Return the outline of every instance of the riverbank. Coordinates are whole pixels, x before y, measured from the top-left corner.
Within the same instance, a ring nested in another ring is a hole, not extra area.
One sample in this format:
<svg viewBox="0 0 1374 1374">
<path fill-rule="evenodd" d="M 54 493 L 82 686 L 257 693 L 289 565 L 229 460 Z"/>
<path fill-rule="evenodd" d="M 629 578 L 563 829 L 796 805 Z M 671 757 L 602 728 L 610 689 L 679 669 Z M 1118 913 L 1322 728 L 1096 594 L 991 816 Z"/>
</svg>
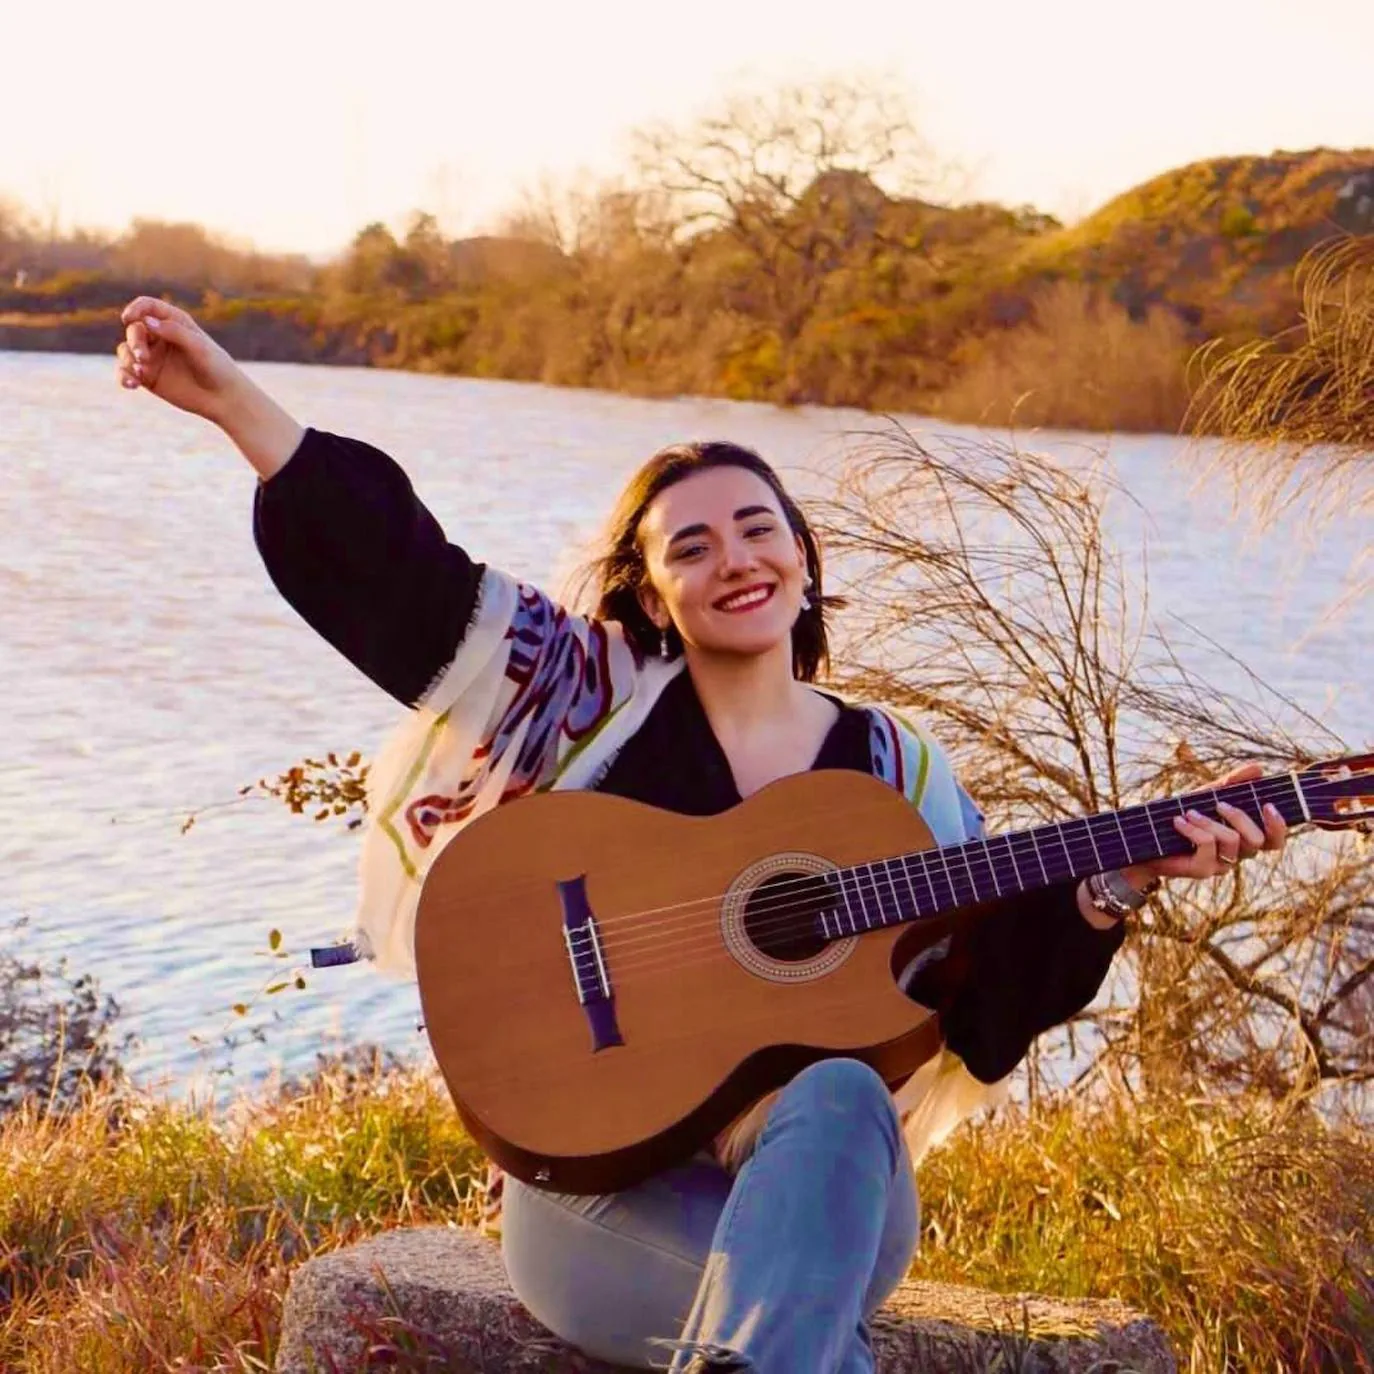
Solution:
<svg viewBox="0 0 1374 1374">
<path fill-rule="evenodd" d="M 1336 235 L 1374 233 L 1374 150 L 1317 150 L 1191 163 L 1143 183 L 1071 227 L 1027 207 L 948 205 L 887 193 L 861 171 L 822 170 L 795 195 L 759 209 L 742 186 L 709 217 L 649 215 L 647 190 L 608 190 L 580 205 L 577 233 L 558 228 L 570 207 L 508 225 L 505 234 L 445 241 L 432 217 L 418 212 L 400 236 L 381 224 L 366 226 L 337 260 L 317 267 L 236 252 L 197 227 L 138 222 L 126 237 L 103 247 L 6 249 L 1 256 L 0 349 L 111 353 L 119 336 L 118 307 L 136 293 L 161 294 L 191 309 L 235 356 L 247 360 L 338 363 L 582 387 L 642 396 L 697 396 L 921 414 L 955 422 L 1103 431 L 1176 433 L 1191 424 L 1189 364 L 1200 346 L 1278 336 L 1301 319 L 1294 272 L 1306 253 Z"/>
<path fill-rule="evenodd" d="M 35 1105 L 0 1121 L 0 1365 L 42 1374 L 123 1374 L 155 1368 L 256 1371 L 271 1368 L 290 1271 L 304 1259 L 384 1228 L 439 1222 L 475 1224 L 479 1160 L 436 1077 L 357 1056 L 288 1087 L 238 1102 L 219 1115 L 146 1097 L 93 1096 L 66 1117 L 48 1117 Z M 964 1129 L 920 1167 L 924 1236 L 914 1275 L 1004 1290 L 1121 1298 L 1159 1319 L 1175 1343 L 1181 1367 L 1192 1371 L 1374 1368 L 1374 1136 L 1329 1129 L 1310 1116 L 1252 1103 L 1169 1102 L 1045 1108 Z M 378 1352 L 387 1369 L 410 1369 L 403 1352 Z"/>
</svg>

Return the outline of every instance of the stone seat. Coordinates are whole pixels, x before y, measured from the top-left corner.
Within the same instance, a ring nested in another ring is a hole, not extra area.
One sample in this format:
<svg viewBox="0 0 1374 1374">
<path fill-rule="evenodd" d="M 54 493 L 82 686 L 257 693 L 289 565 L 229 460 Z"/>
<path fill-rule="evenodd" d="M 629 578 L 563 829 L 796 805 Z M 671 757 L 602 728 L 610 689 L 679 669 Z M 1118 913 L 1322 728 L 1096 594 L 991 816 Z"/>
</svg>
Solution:
<svg viewBox="0 0 1374 1374">
<path fill-rule="evenodd" d="M 295 1269 L 287 1296 L 276 1374 L 317 1374 L 398 1367 L 466 1374 L 620 1374 L 619 1368 L 585 1357 L 553 1336 L 523 1309 L 508 1285 L 497 1244 L 469 1229 L 438 1226 L 385 1231 L 356 1245 L 313 1258 Z M 871 1324 L 879 1374 L 972 1374 L 976 1371 L 1039 1374 L 1176 1374 L 1177 1366 L 1165 1335 L 1154 1321 L 1114 1300 L 1065 1300 L 1025 1295 L 1010 1296 L 940 1283 L 906 1281 Z M 414 1356 L 413 1364 L 382 1353 L 388 1347 Z M 374 1364 L 364 1355 L 369 1346 L 378 1354 Z"/>
</svg>

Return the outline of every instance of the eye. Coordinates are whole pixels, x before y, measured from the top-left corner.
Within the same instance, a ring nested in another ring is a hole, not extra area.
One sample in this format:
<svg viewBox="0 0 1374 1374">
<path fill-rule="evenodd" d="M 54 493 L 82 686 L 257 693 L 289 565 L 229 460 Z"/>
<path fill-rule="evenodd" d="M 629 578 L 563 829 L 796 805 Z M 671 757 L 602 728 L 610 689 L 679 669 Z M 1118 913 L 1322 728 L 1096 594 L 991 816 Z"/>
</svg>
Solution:
<svg viewBox="0 0 1374 1374">
<path fill-rule="evenodd" d="M 696 557 L 705 551 L 705 545 L 701 544 L 692 544 L 678 547 L 672 556 L 676 559 L 687 559 Z"/>
<path fill-rule="evenodd" d="M 749 527 L 746 531 L 746 537 L 752 537 L 766 535 L 772 533 L 774 528 L 771 524 L 760 524 Z"/>
</svg>

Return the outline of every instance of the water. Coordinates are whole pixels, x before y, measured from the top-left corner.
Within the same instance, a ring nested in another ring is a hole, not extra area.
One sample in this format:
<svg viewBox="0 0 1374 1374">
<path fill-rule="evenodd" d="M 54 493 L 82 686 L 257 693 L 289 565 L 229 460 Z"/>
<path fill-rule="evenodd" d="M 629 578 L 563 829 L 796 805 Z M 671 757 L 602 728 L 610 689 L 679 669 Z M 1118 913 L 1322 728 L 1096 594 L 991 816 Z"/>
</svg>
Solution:
<svg viewBox="0 0 1374 1374">
<path fill-rule="evenodd" d="M 313 1065 L 316 1051 L 373 1040 L 406 1055 L 423 1052 L 415 990 L 357 966 L 309 974 L 307 990 L 255 998 L 260 989 L 350 926 L 358 839 L 338 822 L 316 825 L 267 798 L 233 802 L 239 786 L 330 750 L 371 752 L 400 709 L 299 621 L 273 589 L 250 538 L 254 474 L 210 425 L 115 387 L 109 363 L 94 357 L 0 354 L 0 698 L 7 710 L 0 755 L 0 925 L 27 916 L 18 948 L 96 974 L 142 1042 L 131 1066 L 142 1082 L 177 1092 L 231 1066 L 235 1087 Z M 844 429 L 871 422 L 859 414 L 697 400 L 651 401 L 509 383 L 286 365 L 256 365 L 251 372 L 306 424 L 366 437 L 397 456 L 448 531 L 483 559 L 555 586 L 635 465 L 660 444 L 689 437 L 728 437 L 758 447 L 806 489 L 836 452 Z M 1367 739 L 1374 605 L 1365 597 L 1315 633 L 1311 624 L 1335 602 L 1369 530 L 1350 521 L 1307 546 L 1286 533 L 1258 541 L 1232 520 L 1225 492 L 1190 493 L 1175 440 L 1116 436 L 1108 448 L 1117 476 L 1144 508 L 1113 507 L 1114 528 L 1131 554 L 1148 549 L 1152 608 L 1186 617 L 1356 746 Z M 1081 461 L 1082 436 L 1047 437 L 1040 443 Z M 292 958 L 278 963 L 266 955 L 268 930 L 279 927 Z M 234 1016 L 233 1003 L 253 1002 L 249 1017 Z M 182 820 L 208 806 L 185 835 Z"/>
</svg>

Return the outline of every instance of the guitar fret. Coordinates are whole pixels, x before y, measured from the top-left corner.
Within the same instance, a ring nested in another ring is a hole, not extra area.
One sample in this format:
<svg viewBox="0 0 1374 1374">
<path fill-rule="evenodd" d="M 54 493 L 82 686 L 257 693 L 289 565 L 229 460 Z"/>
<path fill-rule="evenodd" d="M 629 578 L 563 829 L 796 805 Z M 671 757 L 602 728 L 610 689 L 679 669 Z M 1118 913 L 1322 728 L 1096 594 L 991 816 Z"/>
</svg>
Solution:
<svg viewBox="0 0 1374 1374">
<path fill-rule="evenodd" d="M 1116 823 L 1117 829 L 1121 837 L 1123 848 L 1123 866 L 1128 865 L 1132 860 L 1132 849 L 1121 820 L 1119 812 L 1113 810 L 1112 815 Z"/>
<path fill-rule="evenodd" d="M 1035 828 L 1029 832 L 1031 838 L 1033 850 L 1041 871 L 1041 875 L 1046 885 L 1049 885 L 1050 881 L 1049 876 L 1043 858 L 1041 854 Z"/>
<path fill-rule="evenodd" d="M 946 865 L 937 850 L 923 852 L 922 859 L 927 880 L 936 896 L 936 911 L 942 911 L 957 904 L 953 888 L 950 882 Z M 947 897 L 941 896 L 941 889 L 935 886 L 936 877 L 941 879 L 948 893 Z"/>
<path fill-rule="evenodd" d="M 978 883 L 972 868 L 968 845 L 959 845 L 959 851 L 963 859 L 965 868 L 968 873 L 970 885 L 972 889 L 974 899 L 979 901 L 982 897 Z"/>
<path fill-rule="evenodd" d="M 1082 823 L 1087 833 L 1094 854 L 1095 862 L 1097 863 L 1099 872 L 1105 871 L 1105 867 L 1102 862 L 1101 856 L 1093 833 L 1089 819 L 1085 818 Z"/>
<path fill-rule="evenodd" d="M 883 863 L 880 858 L 867 866 L 872 879 L 872 898 L 878 905 L 878 920 L 868 918 L 868 930 L 873 930 L 875 925 L 883 926 L 882 889 L 879 883 L 883 880 L 878 877 L 878 864 Z"/>
<path fill-rule="evenodd" d="M 861 873 L 856 870 L 856 885 L 859 891 L 859 903 L 864 929 L 869 929 L 871 924 L 868 908 L 868 899 L 872 884 L 871 865 L 864 865 L 868 870 L 868 878 L 867 885 L 863 882 Z M 858 926 L 851 926 L 851 934 L 858 934 Z"/>
<path fill-rule="evenodd" d="M 840 876 L 840 888 L 846 911 L 852 926 L 853 922 L 853 915 L 848 892 L 845 886 L 845 877 L 851 875 L 853 871 L 841 868 L 839 872 Z M 842 933 L 843 927 L 839 912 L 837 912 L 837 931 Z"/>
<path fill-rule="evenodd" d="M 901 918 L 901 908 L 896 889 L 892 876 L 889 861 L 883 859 L 882 864 L 884 877 L 892 896 L 892 906 L 895 920 Z M 889 922 L 885 914 L 880 924 L 886 926 Z"/>
<path fill-rule="evenodd" d="M 944 851 L 943 847 L 937 847 L 935 852 L 939 858 L 950 893 L 952 902 L 955 906 L 959 905 L 957 888 L 954 882 L 952 872 L 949 867 L 947 856 Z"/>
<path fill-rule="evenodd" d="M 996 895 L 999 899 L 1002 895 L 1002 890 L 997 877 L 996 865 L 991 853 L 990 842 L 985 836 L 981 841 Z"/>
<path fill-rule="evenodd" d="M 903 874 L 911 899 L 913 912 L 918 916 L 922 914 L 920 903 L 917 898 L 910 871 L 910 864 L 906 856 L 902 856 L 900 860 Z"/>
<path fill-rule="evenodd" d="M 922 852 L 918 855 L 921 871 L 931 895 L 931 914 L 941 911 L 941 904 L 935 890 L 926 852 Z"/>
<path fill-rule="evenodd" d="M 890 878 L 886 870 L 885 861 L 879 860 L 869 865 L 874 877 L 874 893 L 878 906 L 876 926 L 881 927 L 887 923 L 887 901 L 882 885 L 885 880 L 887 891 L 891 890 Z"/>
<path fill-rule="evenodd" d="M 1143 808 L 1154 842 L 1158 855 L 1162 857 L 1167 852 L 1159 839 L 1159 835 L 1152 814 L 1152 805 L 1147 803 Z"/>
<path fill-rule="evenodd" d="M 1064 825 L 1056 823 L 1052 827 L 1063 851 L 1066 865 L 1066 871 L 1070 874 L 1074 874 L 1077 870 L 1064 833 Z"/>
<path fill-rule="evenodd" d="M 863 907 L 863 924 L 864 930 L 872 930 L 874 923 L 871 912 L 868 908 L 868 899 L 872 898 L 873 904 L 878 905 L 878 882 L 872 874 L 872 864 L 867 862 L 864 866 L 868 871 L 868 886 L 859 900 L 859 904 Z"/>
</svg>

